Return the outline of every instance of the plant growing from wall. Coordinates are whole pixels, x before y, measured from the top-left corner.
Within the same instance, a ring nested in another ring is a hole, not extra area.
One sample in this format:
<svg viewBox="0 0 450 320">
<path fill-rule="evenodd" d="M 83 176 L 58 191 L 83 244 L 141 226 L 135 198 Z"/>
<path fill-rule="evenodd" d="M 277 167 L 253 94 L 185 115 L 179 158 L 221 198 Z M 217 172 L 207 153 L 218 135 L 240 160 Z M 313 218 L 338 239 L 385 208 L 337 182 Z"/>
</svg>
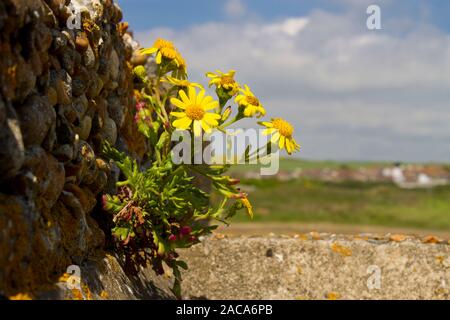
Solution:
<svg viewBox="0 0 450 320">
<path fill-rule="evenodd" d="M 139 130 L 148 140 L 150 148 L 146 163 L 139 165 L 136 161 L 105 142 L 102 153 L 117 165 L 123 178 L 117 182 L 117 194 L 103 196 L 103 208 L 113 215 L 114 226 L 112 230 L 119 252 L 124 255 L 127 268 L 137 273 L 138 267 L 151 263 L 158 274 L 164 273 L 163 262 L 172 269 L 175 281 L 173 291 L 180 298 L 181 269 L 187 269 L 186 263 L 178 259 L 176 249 L 189 247 L 199 242 L 201 237 L 209 234 L 218 225 L 205 223 L 206 219 L 225 222 L 243 208 L 249 216 L 253 218 L 253 210 L 246 193 L 237 188 L 238 181 L 224 174 L 230 165 L 189 164 L 185 163 L 177 164 L 173 160 L 171 135 L 177 130 L 188 130 L 194 138 L 218 130 L 223 131 L 229 126 L 245 118 L 262 117 L 267 112 L 248 86 L 241 87 L 234 78 L 235 71 L 208 73 L 209 87 L 214 86 L 217 99 L 207 95 L 202 85 L 188 81 L 185 61 L 170 41 L 157 39 L 152 48 L 142 49 L 142 54 L 153 55 L 157 66 L 156 77 L 148 77 L 146 69 L 141 65 L 133 69 L 138 88 L 135 92 L 135 119 Z M 300 148 L 293 138 L 293 127 L 283 119 L 278 118 L 259 123 L 267 128 L 263 133 L 271 136 L 270 140 L 290 154 Z M 198 177 L 206 179 L 223 197 L 217 206 L 210 203 L 210 194 L 199 186 Z M 243 156 L 248 160 L 251 156 L 247 147 Z M 226 104 L 235 102 L 234 108 Z"/>
</svg>

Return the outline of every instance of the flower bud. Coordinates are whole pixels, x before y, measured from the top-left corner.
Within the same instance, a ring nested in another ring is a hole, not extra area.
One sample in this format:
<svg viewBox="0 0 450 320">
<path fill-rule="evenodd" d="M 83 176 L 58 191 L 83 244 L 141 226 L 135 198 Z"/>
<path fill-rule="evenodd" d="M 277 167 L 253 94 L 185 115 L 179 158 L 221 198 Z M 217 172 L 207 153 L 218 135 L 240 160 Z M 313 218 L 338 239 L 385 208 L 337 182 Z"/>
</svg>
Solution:
<svg viewBox="0 0 450 320">
<path fill-rule="evenodd" d="M 103 194 L 101 199 L 102 203 L 102 208 L 105 210 L 109 209 L 108 208 L 108 197 L 105 193 L 104 196 Z"/>
<path fill-rule="evenodd" d="M 136 110 L 139 111 L 145 108 L 146 105 L 145 102 L 139 101 L 141 102 L 137 102 L 135 106 Z"/>
<path fill-rule="evenodd" d="M 181 236 L 185 236 L 190 234 L 192 230 L 191 227 L 187 226 L 185 226 L 180 229 L 180 234 Z"/>
<path fill-rule="evenodd" d="M 140 65 L 138 66 L 136 66 L 133 70 L 134 75 L 138 78 L 143 81 L 147 76 L 147 72 L 144 66 Z"/>
<path fill-rule="evenodd" d="M 240 180 L 239 179 L 235 179 L 231 178 L 233 179 L 229 179 L 229 185 L 236 185 L 240 183 Z"/>
<path fill-rule="evenodd" d="M 224 121 L 226 121 L 229 117 L 231 113 L 231 106 L 228 106 L 223 113 L 222 116 L 221 120 Z"/>
<path fill-rule="evenodd" d="M 247 195 L 247 194 L 243 192 L 239 192 L 238 194 L 234 194 L 229 198 L 236 199 L 242 199 L 248 196 Z"/>
</svg>

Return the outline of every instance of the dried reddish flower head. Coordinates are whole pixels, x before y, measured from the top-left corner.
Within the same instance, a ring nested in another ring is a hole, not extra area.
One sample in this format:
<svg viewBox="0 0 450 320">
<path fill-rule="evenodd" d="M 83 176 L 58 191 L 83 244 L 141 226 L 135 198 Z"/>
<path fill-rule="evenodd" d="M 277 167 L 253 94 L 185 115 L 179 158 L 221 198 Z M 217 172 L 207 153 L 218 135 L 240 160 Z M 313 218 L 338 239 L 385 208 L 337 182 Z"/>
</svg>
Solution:
<svg viewBox="0 0 450 320">
<path fill-rule="evenodd" d="M 185 226 L 181 228 L 180 231 L 180 235 L 183 236 L 189 235 L 192 231 L 192 228 L 188 226 Z"/>
</svg>

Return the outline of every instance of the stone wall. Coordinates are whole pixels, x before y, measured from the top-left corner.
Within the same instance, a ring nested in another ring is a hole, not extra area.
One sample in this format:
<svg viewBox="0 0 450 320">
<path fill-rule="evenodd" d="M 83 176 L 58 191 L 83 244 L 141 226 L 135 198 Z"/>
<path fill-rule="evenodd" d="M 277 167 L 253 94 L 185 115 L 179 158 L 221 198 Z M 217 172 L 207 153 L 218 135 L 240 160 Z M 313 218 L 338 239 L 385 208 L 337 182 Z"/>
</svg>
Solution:
<svg viewBox="0 0 450 320">
<path fill-rule="evenodd" d="M 186 299 L 387 299 L 450 299 L 450 242 L 431 237 L 421 239 L 399 235 L 377 236 L 373 235 L 349 236 L 340 236 L 313 233 L 294 237 L 254 237 L 212 238 L 182 252 L 181 257 L 189 264 L 189 270 L 183 273 L 183 292 Z"/>
<path fill-rule="evenodd" d="M 12 297 L 21 294 L 36 298 L 107 299 L 137 299 L 174 298 L 169 289 L 172 279 L 168 276 L 157 277 L 149 267 L 134 277 L 125 274 L 118 258 L 105 253 L 108 243 L 109 216 L 100 210 L 99 198 L 102 191 L 114 189 L 119 170 L 100 156 L 101 141 L 106 140 L 139 160 L 144 156 L 146 146 L 133 121 L 133 66 L 146 63 L 146 59 L 135 52 L 138 48 L 122 19 L 121 9 L 110 0 L 1 0 L 0 8 L 0 296 Z M 181 250 L 182 258 L 188 262 L 189 270 L 185 272 L 182 290 L 186 298 L 230 299 L 292 299 L 429 298 L 448 299 L 450 280 L 450 245 L 432 238 L 422 242 L 417 239 L 336 236 L 241 238 L 219 239 L 215 236 L 188 250 Z M 81 290 L 69 290 L 64 273 L 70 264 L 81 268 Z M 367 287 L 369 266 L 379 267 L 382 287 L 373 289 Z M 80 15 L 80 26 L 68 25 L 67 20 L 73 18 L 73 10 Z"/>
<path fill-rule="evenodd" d="M 146 62 L 144 58 L 136 54 L 137 45 L 126 31 L 127 25 L 121 22 L 122 10 L 111 0 L 71 0 L 1 0 L 0 5 L 0 239 L 0 295 L 10 296 L 19 292 L 31 292 L 44 285 L 54 281 L 71 264 L 82 264 L 89 258 L 102 258 L 106 238 L 94 217 L 100 217 L 98 201 L 100 192 L 113 185 L 118 171 L 100 157 L 101 140 L 106 140 L 140 160 L 146 147 L 134 124 L 132 100 L 133 92 L 132 66 Z M 81 23 L 76 25 L 77 17 Z"/>
</svg>

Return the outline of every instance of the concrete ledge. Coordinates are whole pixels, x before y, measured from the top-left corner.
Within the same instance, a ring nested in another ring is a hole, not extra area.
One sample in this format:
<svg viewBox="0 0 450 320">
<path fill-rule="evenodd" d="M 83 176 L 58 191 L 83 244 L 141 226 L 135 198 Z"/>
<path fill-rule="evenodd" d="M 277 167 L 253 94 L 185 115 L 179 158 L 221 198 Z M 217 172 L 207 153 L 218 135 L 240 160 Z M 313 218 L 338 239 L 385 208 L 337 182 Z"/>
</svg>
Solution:
<svg viewBox="0 0 450 320">
<path fill-rule="evenodd" d="M 354 236 L 344 236 L 313 234 L 291 237 L 248 237 L 222 238 L 212 237 L 189 249 L 181 252 L 181 257 L 189 264 L 189 270 L 183 273 L 183 292 L 186 299 L 204 298 L 209 299 L 450 299 L 450 242 L 431 237 L 420 239 L 401 235 L 373 236 L 368 235 Z"/>
<path fill-rule="evenodd" d="M 176 299 L 170 289 L 172 286 L 172 280 L 166 277 L 156 275 L 154 271 L 150 267 L 142 268 L 138 275 L 134 276 L 126 274 L 118 258 L 114 255 L 106 254 L 102 259 L 86 261 L 78 267 L 80 272 L 79 279 L 77 288 L 73 288 L 76 283 L 71 281 L 68 274 L 62 276 L 58 282 L 51 286 L 46 287 L 32 295 L 34 299 L 49 300 L 103 300 L 107 299 L 112 300 L 145 300 Z"/>
</svg>

